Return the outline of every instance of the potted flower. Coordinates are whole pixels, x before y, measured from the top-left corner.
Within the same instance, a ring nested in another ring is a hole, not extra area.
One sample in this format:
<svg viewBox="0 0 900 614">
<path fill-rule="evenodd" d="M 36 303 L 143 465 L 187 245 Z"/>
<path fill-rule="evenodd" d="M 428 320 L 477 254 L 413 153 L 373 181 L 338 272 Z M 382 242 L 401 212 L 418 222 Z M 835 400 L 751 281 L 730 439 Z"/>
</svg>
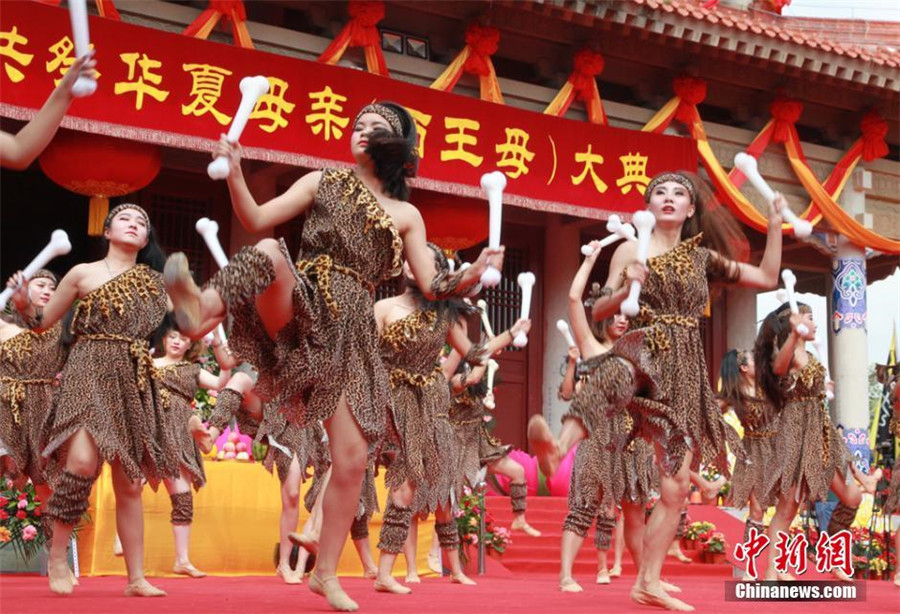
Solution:
<svg viewBox="0 0 900 614">
<path fill-rule="evenodd" d="M 690 524 L 686 527 L 685 532 L 682 538 L 682 548 L 685 550 L 697 550 L 700 542 L 717 527 L 712 523 L 707 521 L 698 521 Z"/>
<path fill-rule="evenodd" d="M 714 531 L 710 531 L 706 539 L 701 542 L 701 558 L 702 562 L 710 564 L 715 564 L 724 562 L 726 558 L 726 541 L 723 533 Z"/>
<path fill-rule="evenodd" d="M 0 484 L 0 549 L 6 550 L 11 547 L 15 560 L 3 564 L 4 569 L 20 568 L 22 563 L 27 564 L 36 555 L 44 552 L 43 546 L 47 540 L 42 526 L 43 504 L 36 496 L 34 486 L 29 481 L 20 490 L 11 479 L 6 478 Z M 26 570 L 36 571 L 30 567 Z"/>
<path fill-rule="evenodd" d="M 493 517 L 482 507 L 482 500 L 479 494 L 466 487 L 455 512 L 455 516 L 460 537 L 460 545 L 459 552 L 461 561 L 464 566 L 476 555 L 479 542 L 479 527 L 482 514 L 484 514 L 485 525 L 483 537 L 486 552 L 489 556 L 500 557 L 512 541 L 509 529 L 495 525 Z"/>
</svg>

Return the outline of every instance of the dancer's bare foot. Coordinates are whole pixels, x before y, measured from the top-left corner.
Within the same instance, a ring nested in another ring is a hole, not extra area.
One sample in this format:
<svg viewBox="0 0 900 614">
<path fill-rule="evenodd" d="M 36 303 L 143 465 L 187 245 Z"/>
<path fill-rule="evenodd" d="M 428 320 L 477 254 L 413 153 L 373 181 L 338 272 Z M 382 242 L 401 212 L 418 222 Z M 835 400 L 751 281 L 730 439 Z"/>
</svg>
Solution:
<svg viewBox="0 0 900 614">
<path fill-rule="evenodd" d="M 777 573 L 775 578 L 779 581 L 786 582 L 791 582 L 796 581 L 796 578 L 792 575 L 788 573 Z"/>
<path fill-rule="evenodd" d="M 864 492 L 870 494 L 874 495 L 877 489 L 877 485 L 883 474 L 882 470 L 880 468 L 869 474 L 865 474 L 860 471 L 855 473 L 855 477 L 860 484 Z"/>
<path fill-rule="evenodd" d="M 516 516 L 511 523 L 510 529 L 516 531 L 521 531 L 532 537 L 541 537 L 541 532 L 530 526 L 523 516 Z"/>
<path fill-rule="evenodd" d="M 442 566 L 440 553 L 429 552 L 427 556 L 427 560 L 429 569 L 436 574 L 441 575 L 443 571 Z"/>
<path fill-rule="evenodd" d="M 421 583 L 421 580 L 417 572 L 414 571 L 411 573 L 408 572 L 405 578 L 405 582 L 408 584 L 415 583 Z"/>
<path fill-rule="evenodd" d="M 199 570 L 190 563 L 185 564 L 177 564 L 173 566 L 173 573 L 180 575 L 184 575 L 193 578 L 202 578 L 207 576 L 206 573 Z"/>
<path fill-rule="evenodd" d="M 404 595 L 412 593 L 412 590 L 408 587 L 402 585 L 389 575 L 388 577 L 375 579 L 374 588 L 376 592 L 391 593 L 393 594 Z"/>
<path fill-rule="evenodd" d="M 132 597 L 162 597 L 167 595 L 166 592 L 152 585 L 144 578 L 128 584 L 124 591 L 125 596 Z"/>
<path fill-rule="evenodd" d="M 279 564 L 275 574 L 282 578 L 285 584 L 292 585 L 297 585 L 302 584 L 303 578 L 303 571 L 291 569 L 288 565 Z"/>
<path fill-rule="evenodd" d="M 358 604 L 350 598 L 342 588 L 336 575 L 321 580 L 314 572 L 310 576 L 309 585 L 310 591 L 321 596 L 325 597 L 331 607 L 338 611 L 355 611 L 359 609 Z"/>
<path fill-rule="evenodd" d="M 559 584 L 559 588 L 561 592 L 570 593 L 579 593 L 583 592 L 583 588 L 571 577 L 567 577 L 560 580 Z"/>
<path fill-rule="evenodd" d="M 726 478 L 723 476 L 718 476 L 720 477 L 713 481 L 706 481 L 702 487 L 704 498 L 715 500 L 718 496 L 721 489 L 727 482 Z"/>
<path fill-rule="evenodd" d="M 164 281 L 167 292 L 173 303 L 175 320 L 181 332 L 191 338 L 199 337 L 199 332 L 201 313 L 201 292 L 191 276 L 189 262 L 184 253 L 178 252 L 169 256 L 164 267 Z"/>
<path fill-rule="evenodd" d="M 605 569 L 598 571 L 596 579 L 596 584 L 610 584 L 611 580 L 609 571 Z"/>
<path fill-rule="evenodd" d="M 48 560 L 48 577 L 50 590 L 55 594 L 64 595 L 70 595 L 73 591 L 73 576 L 64 558 L 58 561 Z"/>
<path fill-rule="evenodd" d="M 841 568 L 835 567 L 831 570 L 833 577 L 839 581 L 846 582 L 853 582 L 852 576 L 847 575 Z"/>
<path fill-rule="evenodd" d="M 561 461 L 561 455 L 558 443 L 545 419 L 540 415 L 535 415 L 529 420 L 527 432 L 528 441 L 535 453 L 540 468 L 545 476 L 550 477 L 555 474 Z"/>
<path fill-rule="evenodd" d="M 615 565 L 610 569 L 609 574 L 611 578 L 616 578 L 621 576 L 622 574 L 622 569 L 621 565 Z"/>
<path fill-rule="evenodd" d="M 456 584 L 469 585 L 476 585 L 476 582 L 467 577 L 464 573 L 459 573 L 457 574 L 451 574 L 451 582 Z"/>
<path fill-rule="evenodd" d="M 317 554 L 318 552 L 319 544 L 318 539 L 315 539 L 310 536 L 301 533 L 291 532 L 288 537 L 292 544 L 302 547 L 312 554 Z"/>
<path fill-rule="evenodd" d="M 639 604 L 662 608 L 667 610 L 676 611 L 694 611 L 694 607 L 684 602 L 669 595 L 661 588 L 652 591 L 647 589 L 639 582 L 632 587 L 631 594 L 632 600 Z"/>
<path fill-rule="evenodd" d="M 370 569 L 365 571 L 364 572 L 364 576 L 362 576 L 366 579 L 371 579 L 373 580 L 377 578 L 377 569 Z"/>
<path fill-rule="evenodd" d="M 676 585 L 673 584 L 661 579 L 660 584 L 663 590 L 669 593 L 673 593 L 677 594 L 682 592 L 682 589 Z"/>
<path fill-rule="evenodd" d="M 679 543 L 675 540 L 670 546 L 667 552 L 667 556 L 675 557 L 679 561 L 686 564 L 690 564 L 693 562 L 691 558 L 684 554 L 680 547 Z"/>
<path fill-rule="evenodd" d="M 900 571 L 899 571 L 895 574 L 894 581 L 894 585 L 900 587 Z"/>
</svg>

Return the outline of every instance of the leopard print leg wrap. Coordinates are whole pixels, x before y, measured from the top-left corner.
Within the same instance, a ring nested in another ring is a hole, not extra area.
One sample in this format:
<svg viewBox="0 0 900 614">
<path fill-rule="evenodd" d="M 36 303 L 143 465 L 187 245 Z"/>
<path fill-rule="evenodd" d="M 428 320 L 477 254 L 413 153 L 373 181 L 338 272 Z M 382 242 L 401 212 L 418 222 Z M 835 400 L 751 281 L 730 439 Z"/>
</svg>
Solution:
<svg viewBox="0 0 900 614">
<path fill-rule="evenodd" d="M 520 514 L 526 512 L 527 502 L 527 484 L 523 483 L 510 483 L 509 487 L 511 508 L 514 514 Z"/>
<path fill-rule="evenodd" d="M 47 505 L 47 516 L 64 524 L 73 526 L 77 524 L 88 509 L 91 490 L 95 480 L 95 476 L 82 476 L 63 470 L 57 482 Z"/>
<path fill-rule="evenodd" d="M 228 388 L 224 388 L 218 393 L 216 406 L 209 420 L 209 426 L 218 428 L 221 431 L 228 427 L 232 420 L 239 411 L 244 398 L 242 394 L 235 390 Z"/>
<path fill-rule="evenodd" d="M 750 532 L 751 528 L 756 528 L 758 533 L 765 533 L 765 526 L 761 523 L 752 520 L 748 518 L 745 523 L 745 527 L 743 540 L 746 544 L 750 539 Z"/>
<path fill-rule="evenodd" d="M 364 516 L 354 518 L 354 519 L 351 525 L 350 532 L 352 541 L 357 541 L 367 539 L 369 535 L 368 522 L 367 518 Z"/>
<path fill-rule="evenodd" d="M 845 529 L 849 529 L 855 518 L 858 508 L 854 507 L 850 507 L 842 503 L 838 503 L 831 515 L 827 531 L 831 536 Z"/>
<path fill-rule="evenodd" d="M 383 518 L 378 549 L 384 552 L 395 554 L 401 552 L 403 546 L 408 536 L 413 512 L 412 508 L 396 506 L 393 502 L 389 500 Z"/>
<path fill-rule="evenodd" d="M 272 284 L 275 279 L 275 268 L 269 256 L 252 246 L 245 246 L 230 259 L 228 266 L 217 272 L 204 286 L 214 288 L 218 293 L 224 303 L 229 307 L 252 300 Z"/>
<path fill-rule="evenodd" d="M 191 490 L 183 493 L 177 493 L 170 495 L 171 505 L 171 524 L 176 525 L 191 525 L 193 516 L 193 496 Z"/>
<path fill-rule="evenodd" d="M 596 515 L 596 510 L 593 508 L 579 507 L 570 507 L 569 511 L 563 523 L 563 530 L 572 532 L 584 538 L 586 535 Z"/>
<path fill-rule="evenodd" d="M 612 539 L 612 534 L 615 528 L 616 522 L 615 515 L 610 516 L 602 512 L 597 518 L 595 533 L 595 548 L 599 550 L 609 550 Z"/>
<path fill-rule="evenodd" d="M 435 530 L 438 536 L 441 550 L 456 550 L 459 546 L 459 531 L 456 522 L 453 521 L 445 523 L 435 522 Z"/>
</svg>

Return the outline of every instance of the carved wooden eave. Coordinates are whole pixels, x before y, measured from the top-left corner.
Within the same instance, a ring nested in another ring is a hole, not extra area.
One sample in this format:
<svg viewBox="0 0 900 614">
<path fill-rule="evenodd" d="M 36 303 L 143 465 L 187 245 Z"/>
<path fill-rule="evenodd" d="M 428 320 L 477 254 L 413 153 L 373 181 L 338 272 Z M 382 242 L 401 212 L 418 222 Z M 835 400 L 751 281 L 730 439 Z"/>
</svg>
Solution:
<svg viewBox="0 0 900 614">
<path fill-rule="evenodd" d="M 776 31 L 765 23 L 743 30 L 720 19 L 715 24 L 703 15 L 708 12 L 696 7 L 668 12 L 633 1 L 545 0 L 501 0 L 498 4 L 540 12 L 549 17 L 588 26 L 597 26 L 603 23 L 631 27 L 659 36 L 692 43 L 741 56 L 749 60 L 764 61 L 807 72 L 812 76 L 825 76 L 855 84 L 893 91 L 900 91 L 900 55 L 894 51 L 869 52 L 820 39 L 819 35 L 792 34 L 779 27 L 777 36 L 770 35 Z"/>
</svg>

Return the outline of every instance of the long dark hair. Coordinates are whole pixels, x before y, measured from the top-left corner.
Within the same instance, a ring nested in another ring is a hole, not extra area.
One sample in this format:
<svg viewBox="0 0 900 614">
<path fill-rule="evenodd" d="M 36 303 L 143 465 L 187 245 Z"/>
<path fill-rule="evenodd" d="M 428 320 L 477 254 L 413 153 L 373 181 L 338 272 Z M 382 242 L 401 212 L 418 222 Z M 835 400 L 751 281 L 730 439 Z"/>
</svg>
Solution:
<svg viewBox="0 0 900 614">
<path fill-rule="evenodd" d="M 402 133 L 398 134 L 382 129 L 374 130 L 371 134 L 365 151 L 373 161 L 376 176 L 381 180 L 384 192 L 392 198 L 404 201 L 409 200 L 410 190 L 406 180 L 416 175 L 419 161 L 417 150 L 417 132 L 415 123 L 409 112 L 399 104 L 383 101 L 378 104 L 394 111 L 400 119 Z"/>
<path fill-rule="evenodd" d="M 723 357 L 720 367 L 721 390 L 720 397 L 733 408 L 738 417 L 743 421 L 744 409 L 744 394 L 741 388 L 742 378 L 741 367 L 748 364 L 748 353 L 744 350 L 730 349 Z"/>
<path fill-rule="evenodd" d="M 136 262 L 139 264 L 144 264 L 160 273 L 163 272 L 166 260 L 166 255 L 164 251 L 157 242 L 155 230 L 148 216 L 148 227 L 147 244 L 138 252 Z M 121 203 L 111 210 L 104 223 L 104 230 L 109 227 L 115 214 L 123 207 L 132 208 L 146 214 L 143 208 L 137 205 L 130 203 Z M 108 252 L 109 246 L 109 242 L 104 236 L 102 239 L 104 248 L 104 252 Z"/>
<path fill-rule="evenodd" d="M 754 347 L 753 355 L 755 364 L 757 388 L 762 391 L 774 409 L 779 411 L 783 408 L 785 401 L 784 392 L 780 385 L 778 376 L 774 373 L 772 364 L 775 354 L 784 344 L 792 330 L 790 322 L 790 303 L 784 303 L 777 309 L 768 314 L 761 325 Z M 798 303 L 801 312 L 810 310 L 809 305 Z"/>
</svg>

